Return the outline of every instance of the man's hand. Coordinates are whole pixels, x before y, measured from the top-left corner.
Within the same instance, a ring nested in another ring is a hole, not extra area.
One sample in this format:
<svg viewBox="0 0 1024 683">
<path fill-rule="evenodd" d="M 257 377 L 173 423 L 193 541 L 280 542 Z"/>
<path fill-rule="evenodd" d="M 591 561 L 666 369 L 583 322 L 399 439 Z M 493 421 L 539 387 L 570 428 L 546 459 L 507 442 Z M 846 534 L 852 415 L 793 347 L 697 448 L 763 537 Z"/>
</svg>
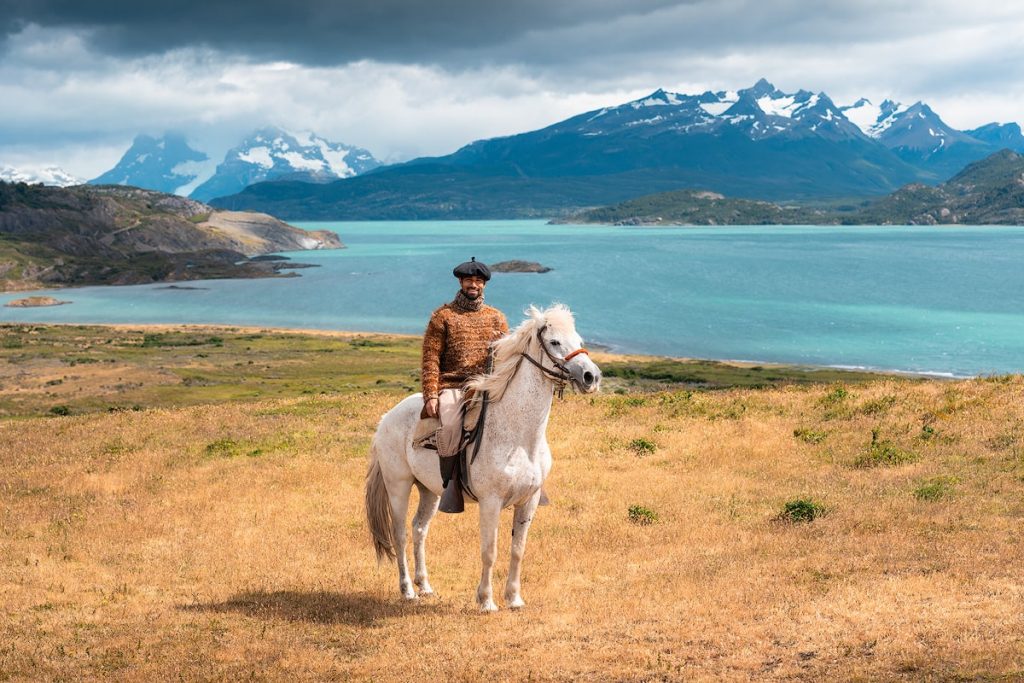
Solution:
<svg viewBox="0 0 1024 683">
<path fill-rule="evenodd" d="M 438 417 L 439 401 L 437 398 L 430 398 L 425 401 L 425 412 L 428 417 Z"/>
</svg>

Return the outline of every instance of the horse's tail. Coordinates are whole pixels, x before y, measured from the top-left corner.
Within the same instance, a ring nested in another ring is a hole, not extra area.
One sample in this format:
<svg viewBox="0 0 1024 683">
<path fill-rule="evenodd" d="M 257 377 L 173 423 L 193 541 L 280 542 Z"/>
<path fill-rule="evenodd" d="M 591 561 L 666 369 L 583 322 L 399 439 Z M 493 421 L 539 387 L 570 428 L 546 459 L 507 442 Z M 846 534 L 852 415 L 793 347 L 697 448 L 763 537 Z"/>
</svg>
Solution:
<svg viewBox="0 0 1024 683">
<path fill-rule="evenodd" d="M 396 559 L 395 541 L 392 520 L 392 513 L 389 498 L 380 466 L 375 443 L 371 448 L 371 459 L 365 486 L 365 507 L 367 520 L 378 562 L 386 558 L 392 562 Z"/>
</svg>

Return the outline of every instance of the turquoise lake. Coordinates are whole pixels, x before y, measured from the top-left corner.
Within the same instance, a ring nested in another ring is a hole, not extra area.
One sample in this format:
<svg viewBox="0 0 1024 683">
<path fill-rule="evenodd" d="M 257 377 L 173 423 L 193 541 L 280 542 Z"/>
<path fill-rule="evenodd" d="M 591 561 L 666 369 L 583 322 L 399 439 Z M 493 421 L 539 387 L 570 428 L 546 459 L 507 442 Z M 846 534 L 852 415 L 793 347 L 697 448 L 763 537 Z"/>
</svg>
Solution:
<svg viewBox="0 0 1024 683">
<path fill-rule="evenodd" d="M 322 266 L 298 271 L 300 278 L 178 283 L 195 289 L 168 289 L 166 284 L 123 287 L 95 287 L 58 290 L 52 296 L 72 301 L 72 305 L 31 309 L 0 308 L 0 321 L 107 323 L 201 323 L 421 333 L 432 309 L 453 296 L 457 287 L 450 268 L 471 256 L 490 263 L 511 259 L 536 261 L 555 269 L 547 274 L 496 274 L 486 291 L 487 302 L 502 309 L 515 326 L 526 304 L 566 303 L 576 312 L 578 328 L 588 343 L 619 351 L 690 357 L 874 368 L 961 376 L 1024 371 L 1024 227 L 797 227 L 659 228 L 550 226 L 541 221 L 298 223 L 303 228 L 336 230 L 348 248 L 341 250 L 288 253 L 295 261 Z M 26 294 L 0 294 L 0 305 Z"/>
</svg>

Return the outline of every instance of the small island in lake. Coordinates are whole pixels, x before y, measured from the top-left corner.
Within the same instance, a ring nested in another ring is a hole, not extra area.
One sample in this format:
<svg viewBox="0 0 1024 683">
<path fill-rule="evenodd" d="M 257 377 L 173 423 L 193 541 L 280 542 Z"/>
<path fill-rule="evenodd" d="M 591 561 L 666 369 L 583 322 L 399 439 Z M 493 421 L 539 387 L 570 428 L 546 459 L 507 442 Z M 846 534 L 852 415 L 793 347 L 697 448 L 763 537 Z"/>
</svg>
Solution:
<svg viewBox="0 0 1024 683">
<path fill-rule="evenodd" d="M 509 260 L 489 265 L 492 272 L 505 273 L 543 273 L 550 272 L 552 269 L 539 263 L 522 260 Z"/>
<path fill-rule="evenodd" d="M 24 298 L 13 300 L 5 304 L 6 307 L 18 308 L 41 307 L 63 305 L 73 303 L 68 301 L 59 300 L 55 298 L 46 296 L 32 296 Z"/>
</svg>

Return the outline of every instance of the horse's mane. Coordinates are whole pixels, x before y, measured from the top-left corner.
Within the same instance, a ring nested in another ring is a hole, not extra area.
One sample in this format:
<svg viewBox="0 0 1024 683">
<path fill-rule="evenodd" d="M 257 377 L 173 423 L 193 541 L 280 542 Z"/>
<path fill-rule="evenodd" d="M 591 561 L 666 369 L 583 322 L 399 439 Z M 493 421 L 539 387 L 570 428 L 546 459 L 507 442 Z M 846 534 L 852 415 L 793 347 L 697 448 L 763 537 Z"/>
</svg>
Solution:
<svg viewBox="0 0 1024 683">
<path fill-rule="evenodd" d="M 499 401 L 522 361 L 522 353 L 529 353 L 537 338 L 536 331 L 544 325 L 559 329 L 566 327 L 574 330 L 574 317 L 568 307 L 562 304 L 556 304 L 543 311 L 532 305 L 525 310 L 526 319 L 513 330 L 492 344 L 493 359 L 491 372 L 475 376 L 467 382 L 466 387 L 473 390 L 473 399 L 481 398 L 484 392 L 488 392 L 490 401 Z"/>
</svg>

